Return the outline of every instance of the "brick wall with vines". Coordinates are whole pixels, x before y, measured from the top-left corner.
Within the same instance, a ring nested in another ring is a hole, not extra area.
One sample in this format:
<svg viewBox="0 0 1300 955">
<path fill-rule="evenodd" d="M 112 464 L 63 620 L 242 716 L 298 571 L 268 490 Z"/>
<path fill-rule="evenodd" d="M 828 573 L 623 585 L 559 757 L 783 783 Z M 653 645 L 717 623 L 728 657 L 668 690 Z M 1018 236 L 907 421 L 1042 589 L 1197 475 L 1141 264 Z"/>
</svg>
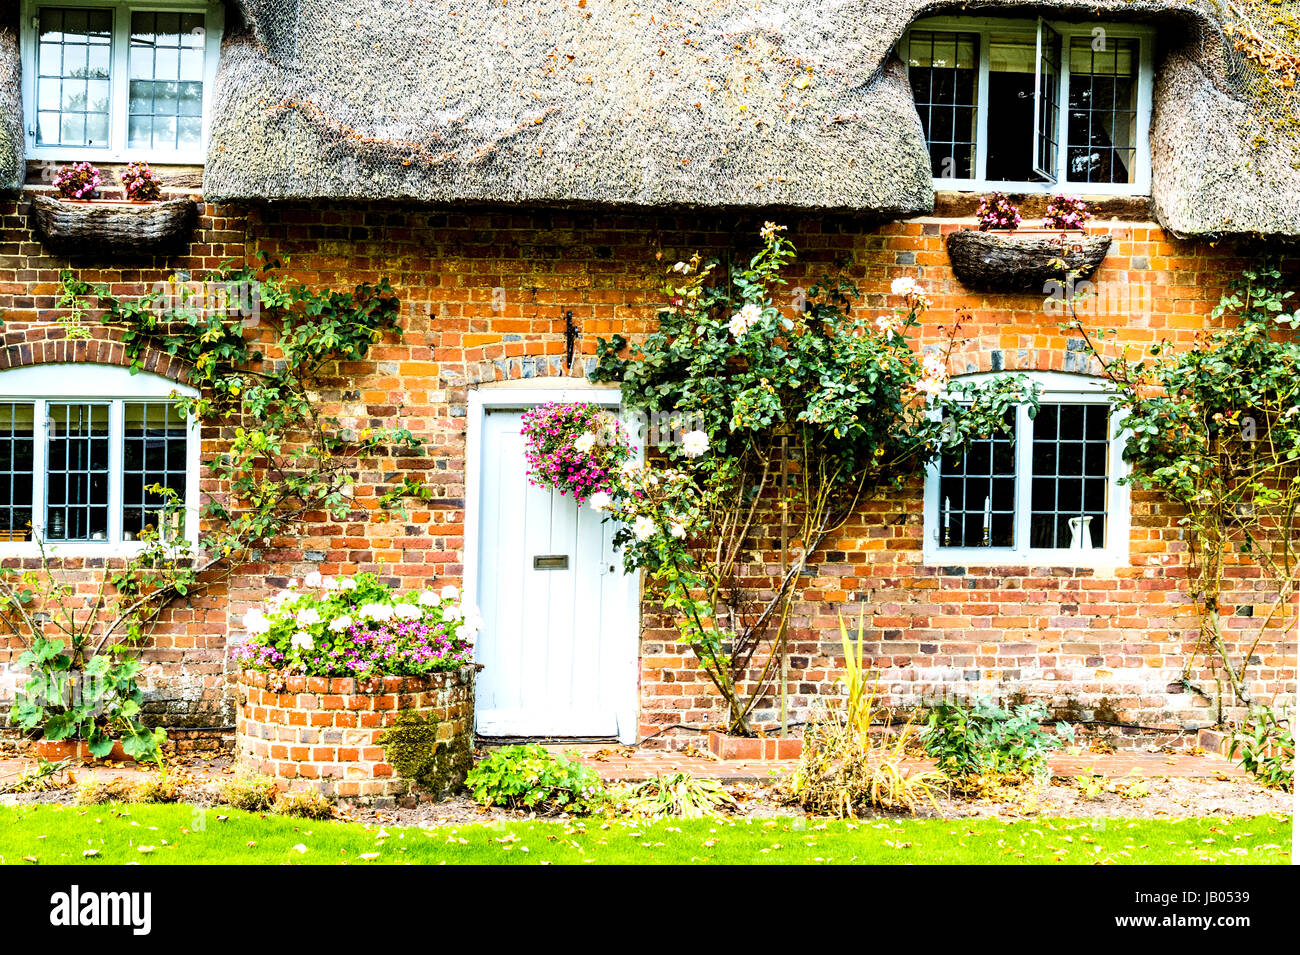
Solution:
<svg viewBox="0 0 1300 955">
<path fill-rule="evenodd" d="M 320 398 L 343 421 L 393 417 L 430 442 L 430 454 L 417 461 L 365 460 L 357 473 L 356 512 L 346 521 L 325 521 L 303 539 L 281 542 L 201 597 L 174 604 L 145 654 L 151 712 L 169 725 L 225 725 L 232 722 L 233 689 L 225 642 L 245 607 L 313 567 L 325 573 L 378 570 L 405 586 L 458 582 L 463 574 L 464 445 L 468 389 L 500 380 L 582 374 L 564 367 L 564 312 L 571 310 L 582 328 L 578 363 L 593 353 L 597 336 L 646 333 L 663 267 L 694 252 L 748 254 L 764 216 L 441 209 L 388 205 L 276 205 L 246 209 L 205 206 L 189 257 L 112 265 L 47 256 L 29 230 L 22 202 L 0 202 L 0 368 L 65 356 L 53 314 L 61 269 L 129 296 L 182 270 L 197 279 L 202 271 L 260 250 L 290 258 L 288 272 L 315 286 L 343 288 L 388 277 L 400 297 L 404 336 L 383 341 L 362 361 L 343 364 Z M 895 701 L 908 705 L 947 694 L 1025 695 L 1046 700 L 1062 715 L 1169 727 L 1208 723 L 1214 718 L 1213 673 L 1192 672 L 1206 699 L 1176 682 L 1198 627 L 1178 584 L 1184 546 L 1174 509 L 1149 495 L 1134 494 L 1131 566 L 1111 572 L 1063 569 L 923 567 L 919 485 L 869 502 L 804 577 L 793 621 L 789 689 L 795 719 L 836 679 L 839 613 L 853 620 L 865 612 L 869 651 Z M 865 308 L 884 310 L 891 279 L 916 276 L 934 300 L 929 319 L 946 324 L 958 307 L 971 311 L 951 368 L 955 374 L 995 368 L 1088 371 L 1081 350 L 1057 329 L 1061 317 L 1045 313 L 1042 295 L 972 295 L 953 278 L 943 246 L 943 234 L 968 222 L 920 219 L 883 225 L 848 216 L 790 216 L 782 219 L 801 254 L 796 275 L 814 277 L 850 255 Z M 1185 344 L 1212 323 L 1209 312 L 1255 251 L 1249 244 L 1182 242 L 1147 222 L 1111 221 L 1112 250 L 1094 280 L 1134 294 L 1122 313 L 1090 317 L 1093 326 L 1121 328 L 1120 340 L 1140 345 L 1166 337 Z M 640 674 L 642 735 L 676 724 L 703 725 L 717 719 L 716 699 L 671 630 L 646 607 Z M 1262 697 L 1295 690 L 1294 635 L 1266 634 L 1248 671 Z M 371 509 L 398 468 L 418 468 L 433 494 L 400 521 L 373 523 Z M 1253 608 L 1266 600 L 1242 567 L 1227 620 L 1231 633 L 1250 636 Z M 754 573 L 771 573 L 779 561 L 774 526 L 768 548 L 753 558 Z M 75 360 L 102 360 L 114 346 L 91 341 Z M 204 457 L 220 452 L 222 434 L 203 434 Z M 90 585 L 100 566 L 73 568 Z M 687 741 L 691 735 L 675 731 L 660 739 Z"/>
</svg>

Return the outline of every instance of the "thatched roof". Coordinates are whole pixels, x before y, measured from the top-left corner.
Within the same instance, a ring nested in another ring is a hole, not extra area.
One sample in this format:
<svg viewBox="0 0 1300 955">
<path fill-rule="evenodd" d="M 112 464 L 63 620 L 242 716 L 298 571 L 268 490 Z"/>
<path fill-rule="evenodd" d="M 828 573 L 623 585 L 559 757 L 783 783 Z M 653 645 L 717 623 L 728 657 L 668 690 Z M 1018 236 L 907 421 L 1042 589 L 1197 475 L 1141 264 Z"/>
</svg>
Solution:
<svg viewBox="0 0 1300 955">
<path fill-rule="evenodd" d="M 1220 0 L 986 0 L 960 4 L 927 0 L 495 0 L 491 3 L 460 0 L 239 0 L 249 27 L 227 35 L 205 189 L 211 197 L 240 199 L 325 197 L 847 209 L 901 215 L 929 212 L 934 193 L 922 133 L 902 66 L 890 51 L 915 16 L 956 10 L 1159 21 L 1174 44 L 1159 73 L 1153 142 L 1154 204 L 1166 226 L 1181 233 L 1246 232 L 1300 234 L 1300 180 L 1293 143 L 1260 144 L 1248 107 L 1225 92 Z"/>
<path fill-rule="evenodd" d="M 20 88 L 20 73 L 17 32 L 8 24 L 0 22 L 0 195 L 16 192 L 22 185 L 24 164 L 23 123 Z"/>
</svg>

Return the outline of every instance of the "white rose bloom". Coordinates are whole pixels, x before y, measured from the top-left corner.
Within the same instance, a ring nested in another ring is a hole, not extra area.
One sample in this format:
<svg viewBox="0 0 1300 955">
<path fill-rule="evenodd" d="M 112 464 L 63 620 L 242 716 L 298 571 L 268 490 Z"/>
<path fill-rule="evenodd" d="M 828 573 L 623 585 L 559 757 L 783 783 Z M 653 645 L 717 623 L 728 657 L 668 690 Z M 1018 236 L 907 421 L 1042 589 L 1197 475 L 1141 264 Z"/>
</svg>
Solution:
<svg viewBox="0 0 1300 955">
<path fill-rule="evenodd" d="M 464 611 L 460 605 L 452 605 L 444 610 L 443 617 L 446 620 L 458 620 L 464 618 Z"/>
<path fill-rule="evenodd" d="M 252 608 L 243 615 L 243 624 L 250 634 L 263 634 L 269 631 L 273 625 L 272 621 L 268 619 L 260 608 Z"/>
<path fill-rule="evenodd" d="M 392 618 L 393 614 L 393 608 L 389 605 L 377 603 L 368 603 L 360 607 L 357 612 L 360 617 L 373 620 L 386 621 Z"/>
<path fill-rule="evenodd" d="M 293 634 L 291 638 L 291 646 L 295 648 L 310 649 L 315 645 L 311 634 L 303 631 L 300 631 Z"/>
<path fill-rule="evenodd" d="M 585 432 L 574 441 L 573 447 L 581 453 L 589 453 L 595 445 L 596 441 L 596 436 L 590 432 Z"/>
<path fill-rule="evenodd" d="M 355 590 L 357 586 L 355 579 L 351 578 L 338 578 L 339 589 L 348 591 Z"/>
<path fill-rule="evenodd" d="M 394 605 L 393 609 L 395 616 L 403 619 L 412 620 L 416 620 L 423 617 L 424 611 L 418 606 L 414 604 L 404 603 Z"/>
<path fill-rule="evenodd" d="M 459 596 L 459 589 L 453 585 L 449 584 L 443 587 L 440 593 L 441 599 L 444 601 L 456 600 Z"/>
<path fill-rule="evenodd" d="M 682 443 L 683 452 L 687 457 L 696 458 L 701 456 L 708 451 L 710 442 L 709 437 L 704 431 L 694 430 L 683 436 Z"/>
<path fill-rule="evenodd" d="M 629 477 L 635 475 L 640 468 L 640 466 L 638 462 L 631 460 L 627 460 L 620 467 L 620 471 L 624 476 Z"/>
<path fill-rule="evenodd" d="M 670 524 L 669 529 L 671 536 L 677 539 L 683 539 L 686 535 L 686 528 L 680 523 L 675 522 Z"/>
<path fill-rule="evenodd" d="M 754 303 L 748 303 L 732 316 L 728 325 L 729 330 L 734 337 L 739 338 L 744 336 L 752 326 L 762 318 L 762 310 L 760 306 Z"/>
<path fill-rule="evenodd" d="M 322 582 L 322 575 L 317 571 L 312 571 L 305 575 L 303 583 L 306 587 L 317 588 L 321 586 Z"/>
<path fill-rule="evenodd" d="M 600 512 L 606 511 L 612 505 L 612 498 L 606 491 L 596 491 L 588 500 L 589 506 L 594 510 Z"/>
<path fill-rule="evenodd" d="M 350 628 L 354 622 L 351 616 L 343 615 L 334 619 L 329 625 L 330 630 L 337 632 L 341 632 Z"/>
<path fill-rule="evenodd" d="M 417 598 L 420 605 L 424 607 L 432 607 L 440 604 L 441 598 L 436 594 L 428 590 L 422 590 Z"/>
<path fill-rule="evenodd" d="M 643 542 L 648 540 L 655 535 L 657 528 L 653 519 L 647 516 L 640 516 L 634 521 L 632 529 L 633 533 L 637 540 Z"/>
<path fill-rule="evenodd" d="M 328 591 L 336 591 L 341 589 L 341 583 L 339 579 L 334 577 L 324 577 L 321 581 L 321 587 Z"/>
<path fill-rule="evenodd" d="M 897 296 L 906 296 L 920 292 L 921 290 L 915 279 L 908 277 L 902 277 L 894 280 L 891 284 L 891 293 Z"/>
<path fill-rule="evenodd" d="M 317 610 L 309 607 L 300 611 L 296 616 L 296 621 L 299 626 L 305 627 L 320 623 L 321 617 Z"/>
</svg>

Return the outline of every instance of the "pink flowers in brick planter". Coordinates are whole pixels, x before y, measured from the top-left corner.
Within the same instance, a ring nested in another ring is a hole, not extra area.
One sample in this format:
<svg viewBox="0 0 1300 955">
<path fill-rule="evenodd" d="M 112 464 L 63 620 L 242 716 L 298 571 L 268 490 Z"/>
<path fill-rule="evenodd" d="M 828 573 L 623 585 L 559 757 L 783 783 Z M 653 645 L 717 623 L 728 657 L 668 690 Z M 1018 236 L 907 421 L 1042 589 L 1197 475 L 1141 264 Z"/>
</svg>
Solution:
<svg viewBox="0 0 1300 955">
<path fill-rule="evenodd" d="M 595 494 L 609 491 L 617 468 L 631 457 L 631 449 L 626 433 L 612 414 L 591 403 L 547 403 L 533 408 L 522 416 L 523 433 L 526 441 L 525 455 L 531 484 L 556 489 L 563 495 L 571 492 L 579 505 Z"/>
<path fill-rule="evenodd" d="M 391 675 L 420 675 L 457 669 L 473 662 L 472 636 L 478 628 L 477 613 L 462 606 L 459 590 L 450 585 L 437 592 L 426 590 L 399 593 L 379 582 L 371 573 L 345 577 L 325 577 L 312 572 L 299 587 L 295 581 L 260 607 L 250 609 L 242 619 L 250 638 L 232 651 L 236 664 L 245 669 L 331 677 L 370 678 Z"/>
</svg>

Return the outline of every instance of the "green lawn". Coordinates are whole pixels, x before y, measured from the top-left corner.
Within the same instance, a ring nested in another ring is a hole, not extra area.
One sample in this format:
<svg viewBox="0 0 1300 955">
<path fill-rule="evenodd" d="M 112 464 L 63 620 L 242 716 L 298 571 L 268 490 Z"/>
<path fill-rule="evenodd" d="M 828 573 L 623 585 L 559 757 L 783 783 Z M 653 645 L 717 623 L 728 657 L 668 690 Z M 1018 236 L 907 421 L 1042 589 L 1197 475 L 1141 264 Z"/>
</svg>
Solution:
<svg viewBox="0 0 1300 955">
<path fill-rule="evenodd" d="M 631 864 L 972 863 L 1184 863 L 1287 864 L 1290 855 L 1291 819 L 1274 815 L 1241 819 L 1137 820 L 1032 819 L 1019 821 L 989 820 L 808 821 L 795 819 L 724 821 L 669 820 L 639 825 L 621 820 L 544 821 L 526 820 L 430 829 L 395 828 L 261 816 L 228 809 L 167 805 L 38 806 L 0 807 L 0 863 L 173 864 L 328 864 L 349 863 L 556 864 L 613 863 Z"/>
</svg>

